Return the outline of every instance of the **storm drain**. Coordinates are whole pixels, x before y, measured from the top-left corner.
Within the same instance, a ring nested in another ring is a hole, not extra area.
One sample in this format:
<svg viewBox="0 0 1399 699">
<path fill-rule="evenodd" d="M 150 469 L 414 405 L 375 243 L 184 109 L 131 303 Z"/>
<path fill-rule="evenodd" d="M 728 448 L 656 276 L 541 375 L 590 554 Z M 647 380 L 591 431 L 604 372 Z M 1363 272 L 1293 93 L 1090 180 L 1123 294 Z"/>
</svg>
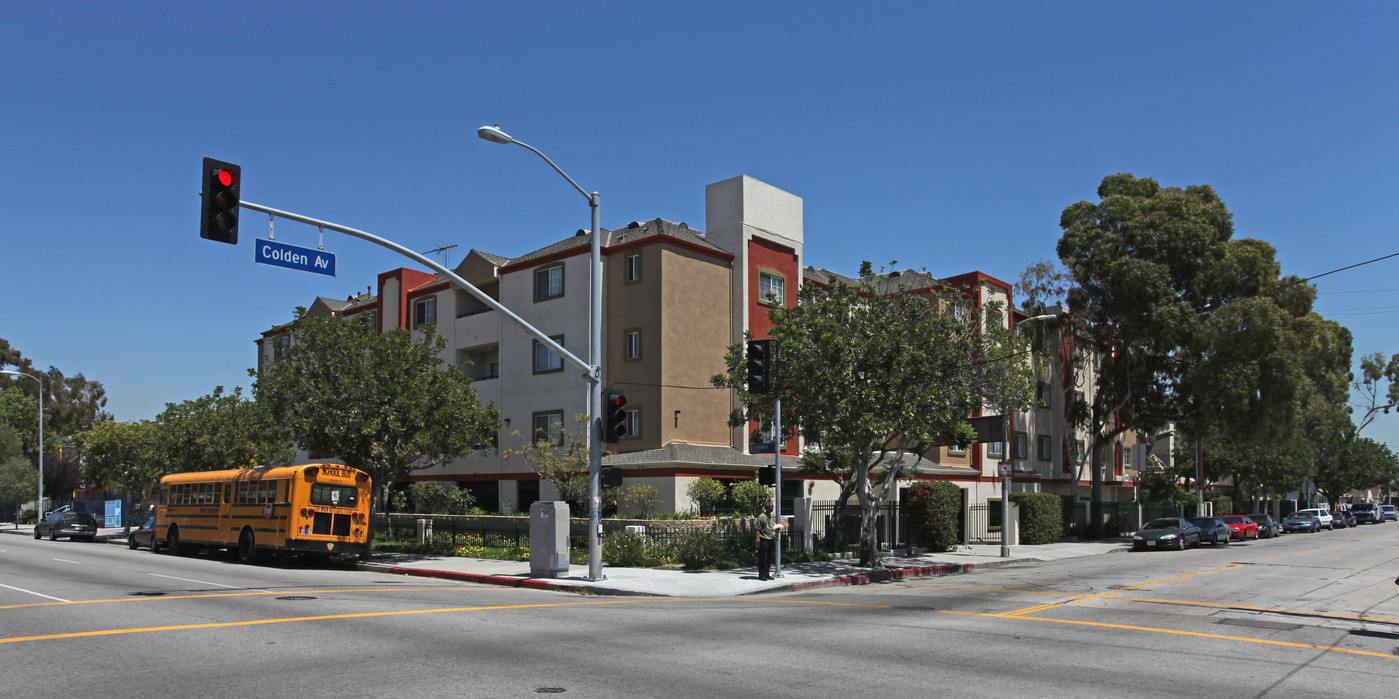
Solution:
<svg viewBox="0 0 1399 699">
<path fill-rule="evenodd" d="M 536 693 L 547 694 L 564 693 L 567 689 L 559 687 L 540 687 L 535 690 Z"/>
<path fill-rule="evenodd" d="M 1249 619 L 1237 619 L 1228 618 L 1220 619 L 1217 623 L 1223 625 L 1230 625 L 1264 629 L 1287 631 L 1303 628 L 1300 624 Z"/>
<path fill-rule="evenodd" d="M 286 601 L 299 601 L 314 600 L 318 598 L 314 596 L 281 596 L 274 599 Z"/>
<path fill-rule="evenodd" d="M 1399 640 L 1399 633 L 1367 630 L 1353 630 L 1349 632 L 1352 635 L 1391 640 Z"/>
</svg>

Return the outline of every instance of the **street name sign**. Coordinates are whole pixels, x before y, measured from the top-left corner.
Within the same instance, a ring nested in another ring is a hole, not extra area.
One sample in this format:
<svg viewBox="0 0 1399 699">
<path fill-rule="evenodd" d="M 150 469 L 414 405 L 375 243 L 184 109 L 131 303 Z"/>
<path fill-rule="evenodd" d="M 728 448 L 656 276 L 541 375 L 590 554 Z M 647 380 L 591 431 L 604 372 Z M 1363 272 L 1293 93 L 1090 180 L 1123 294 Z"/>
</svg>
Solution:
<svg viewBox="0 0 1399 699">
<path fill-rule="evenodd" d="M 776 454 L 776 442 L 766 442 L 764 443 L 756 443 L 750 444 L 749 450 L 750 454 Z"/>
<path fill-rule="evenodd" d="M 336 258 L 334 254 L 326 251 L 290 245 L 267 239 L 256 239 L 254 249 L 256 263 L 335 277 Z"/>
</svg>

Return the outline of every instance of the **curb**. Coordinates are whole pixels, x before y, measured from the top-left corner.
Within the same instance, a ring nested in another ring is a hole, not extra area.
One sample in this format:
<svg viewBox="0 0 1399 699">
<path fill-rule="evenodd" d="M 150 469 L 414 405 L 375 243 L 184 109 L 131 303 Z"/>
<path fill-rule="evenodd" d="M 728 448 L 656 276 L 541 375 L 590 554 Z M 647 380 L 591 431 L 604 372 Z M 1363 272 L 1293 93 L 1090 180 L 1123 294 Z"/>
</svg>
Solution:
<svg viewBox="0 0 1399 699">
<path fill-rule="evenodd" d="M 678 597 L 662 593 L 621 589 L 584 582 L 471 573 L 360 563 L 355 567 L 360 570 L 416 577 L 434 578 L 520 588 L 569 592 L 577 594 L 604 594 L 622 596 Z M 1037 564 L 1036 559 L 972 564 L 940 564 L 929 566 L 878 570 L 867 573 L 802 581 L 744 592 L 736 596 L 745 596 L 831 587 L 866 585 L 908 579 L 962 574 L 975 570 L 1023 564 Z"/>
</svg>

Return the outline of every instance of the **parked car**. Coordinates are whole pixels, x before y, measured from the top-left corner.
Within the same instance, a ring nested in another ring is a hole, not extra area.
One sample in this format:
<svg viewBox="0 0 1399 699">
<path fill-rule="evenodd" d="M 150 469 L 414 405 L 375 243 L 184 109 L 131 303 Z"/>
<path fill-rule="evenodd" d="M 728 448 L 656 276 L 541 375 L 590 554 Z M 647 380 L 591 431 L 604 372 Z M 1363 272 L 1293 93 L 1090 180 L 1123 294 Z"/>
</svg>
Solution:
<svg viewBox="0 0 1399 699">
<path fill-rule="evenodd" d="M 1282 527 L 1281 522 L 1273 519 L 1270 515 L 1258 513 L 1246 515 L 1246 517 L 1256 523 L 1258 527 L 1258 534 L 1260 538 L 1272 538 L 1282 534 Z"/>
<path fill-rule="evenodd" d="M 1383 519 L 1387 521 L 1394 521 L 1399 520 L 1399 507 L 1392 505 L 1380 505 L 1383 515 Z"/>
<path fill-rule="evenodd" d="M 154 540 L 155 517 L 150 517 L 137 528 L 131 531 L 128 537 L 128 547 L 133 550 L 141 547 L 150 548 L 153 552 L 157 550 Z"/>
<path fill-rule="evenodd" d="M 1200 539 L 1202 543 L 1207 542 L 1213 545 L 1229 544 L 1231 539 L 1231 527 L 1220 517 L 1196 517 L 1188 520 L 1200 529 Z"/>
<path fill-rule="evenodd" d="M 1183 518 L 1161 518 L 1147 522 L 1133 537 L 1133 550 L 1143 550 L 1149 548 L 1165 548 L 1172 547 L 1183 550 L 1189 546 L 1199 547 L 1201 540 L 1200 528 Z"/>
<path fill-rule="evenodd" d="M 1260 536 L 1259 527 L 1257 523 L 1249 517 L 1244 515 L 1225 515 L 1220 518 L 1229 526 L 1231 533 L 1231 538 L 1242 540 L 1253 539 L 1257 540 Z"/>
<path fill-rule="evenodd" d="M 1348 510 L 1337 510 L 1332 512 L 1334 523 L 1337 528 L 1353 527 L 1357 525 L 1356 517 Z"/>
<path fill-rule="evenodd" d="M 1302 511 L 1298 511 L 1286 517 L 1283 522 L 1283 528 L 1285 532 L 1316 532 L 1321 530 L 1321 522 L 1314 512 Z"/>
<path fill-rule="evenodd" d="M 41 521 L 36 524 L 34 531 L 34 538 L 39 539 L 46 536 L 51 540 L 56 540 L 60 537 L 67 537 L 72 541 L 81 540 L 92 541 L 96 538 L 98 527 L 97 521 L 91 514 L 66 511 L 55 511 L 47 514 Z"/>
<path fill-rule="evenodd" d="M 1374 503 L 1356 503 L 1351 506 L 1350 510 L 1354 515 L 1357 523 L 1381 523 L 1383 520 L 1383 514 L 1380 506 Z"/>
<path fill-rule="evenodd" d="M 1334 524 L 1333 517 L 1328 509 L 1324 508 L 1308 508 L 1297 512 L 1307 513 L 1313 515 L 1319 520 L 1321 527 L 1330 530 L 1334 528 Z"/>
</svg>

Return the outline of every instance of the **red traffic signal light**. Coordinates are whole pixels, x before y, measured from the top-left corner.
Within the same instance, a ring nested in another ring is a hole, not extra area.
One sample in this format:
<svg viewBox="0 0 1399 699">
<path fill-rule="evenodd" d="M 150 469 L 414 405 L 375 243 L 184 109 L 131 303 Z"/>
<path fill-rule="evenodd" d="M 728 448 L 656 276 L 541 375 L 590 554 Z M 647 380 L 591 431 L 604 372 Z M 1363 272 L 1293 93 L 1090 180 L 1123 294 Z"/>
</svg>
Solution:
<svg viewBox="0 0 1399 699">
<path fill-rule="evenodd" d="M 238 219 L 240 196 L 241 170 L 239 166 L 209 158 L 203 158 L 203 178 L 201 194 L 202 204 L 200 238 L 236 245 L 238 234 Z"/>
<path fill-rule="evenodd" d="M 617 444 L 627 435 L 628 430 L 626 405 L 627 401 L 625 395 L 621 390 L 603 388 L 603 439 L 606 443 Z"/>
</svg>

